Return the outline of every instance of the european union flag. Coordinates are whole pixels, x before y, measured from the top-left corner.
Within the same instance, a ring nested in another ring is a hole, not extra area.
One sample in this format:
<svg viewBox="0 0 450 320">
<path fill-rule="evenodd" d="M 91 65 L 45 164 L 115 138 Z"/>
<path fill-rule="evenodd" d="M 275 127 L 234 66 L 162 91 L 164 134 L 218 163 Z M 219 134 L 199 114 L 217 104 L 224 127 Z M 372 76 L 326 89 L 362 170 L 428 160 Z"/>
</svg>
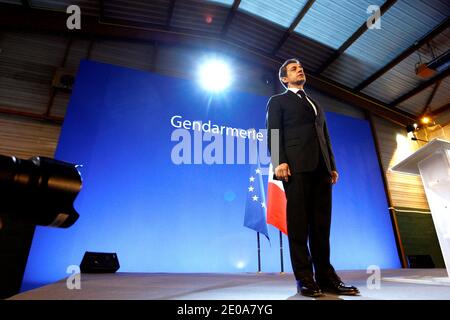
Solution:
<svg viewBox="0 0 450 320">
<path fill-rule="evenodd" d="M 266 204 L 265 193 L 262 176 L 262 171 L 259 165 L 251 165 L 250 168 L 251 168 L 249 178 L 249 186 L 246 191 L 247 193 L 245 213 L 244 222 L 244 226 L 249 228 L 260 233 L 264 234 L 270 242 L 267 225 L 266 218 Z"/>
</svg>

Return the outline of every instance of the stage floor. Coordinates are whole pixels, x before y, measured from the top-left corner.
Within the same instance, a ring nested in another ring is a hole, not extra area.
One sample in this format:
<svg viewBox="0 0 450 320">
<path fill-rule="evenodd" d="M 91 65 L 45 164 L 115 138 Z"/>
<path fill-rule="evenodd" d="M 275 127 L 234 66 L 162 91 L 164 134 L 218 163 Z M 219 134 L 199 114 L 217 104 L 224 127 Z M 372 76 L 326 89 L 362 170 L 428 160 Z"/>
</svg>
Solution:
<svg viewBox="0 0 450 320">
<path fill-rule="evenodd" d="M 293 274 L 289 273 L 285 274 L 271 273 L 202 274 L 146 273 L 118 273 L 114 274 L 81 274 L 81 289 L 68 290 L 65 279 L 52 284 L 16 295 L 9 299 L 16 300 L 26 299 L 35 300 L 48 299 L 65 300 L 102 300 L 106 299 L 133 300 L 163 299 L 186 300 L 302 300 L 313 300 L 297 294 Z M 328 294 L 318 300 L 450 300 L 450 282 L 446 276 L 446 269 L 398 269 L 394 270 L 381 270 L 381 279 L 379 288 L 368 288 L 367 281 L 370 275 L 365 270 L 337 272 L 345 282 L 356 286 L 361 290 L 361 295 L 356 297 L 340 296 Z"/>
</svg>

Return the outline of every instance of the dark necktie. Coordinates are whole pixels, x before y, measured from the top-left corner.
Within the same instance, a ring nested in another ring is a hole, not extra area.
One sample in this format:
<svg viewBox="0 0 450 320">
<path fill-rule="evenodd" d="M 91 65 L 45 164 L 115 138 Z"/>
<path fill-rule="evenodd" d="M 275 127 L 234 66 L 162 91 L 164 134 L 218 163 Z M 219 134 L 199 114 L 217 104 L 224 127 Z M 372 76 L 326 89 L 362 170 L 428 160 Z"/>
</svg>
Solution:
<svg viewBox="0 0 450 320">
<path fill-rule="evenodd" d="M 296 93 L 303 99 L 305 99 L 306 102 L 306 95 L 304 91 L 302 90 L 300 90 Z"/>
<path fill-rule="evenodd" d="M 300 96 L 302 105 L 306 107 L 308 111 L 312 112 L 313 115 L 316 116 L 315 112 L 311 103 L 307 100 L 305 92 L 303 90 L 299 90 L 296 94 Z"/>
</svg>

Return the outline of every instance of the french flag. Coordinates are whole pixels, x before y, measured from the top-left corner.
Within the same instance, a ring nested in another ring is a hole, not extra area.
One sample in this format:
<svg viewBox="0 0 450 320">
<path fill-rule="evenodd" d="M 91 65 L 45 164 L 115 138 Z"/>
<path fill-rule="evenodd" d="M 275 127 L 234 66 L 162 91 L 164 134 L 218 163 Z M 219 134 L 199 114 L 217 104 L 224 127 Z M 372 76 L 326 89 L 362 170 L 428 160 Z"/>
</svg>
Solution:
<svg viewBox="0 0 450 320">
<path fill-rule="evenodd" d="M 269 168 L 268 183 L 267 211 L 267 223 L 272 225 L 278 229 L 282 232 L 287 235 L 286 207 L 287 202 L 283 186 L 282 181 L 277 180 L 273 179 L 274 174 L 272 165 L 271 163 Z"/>
</svg>

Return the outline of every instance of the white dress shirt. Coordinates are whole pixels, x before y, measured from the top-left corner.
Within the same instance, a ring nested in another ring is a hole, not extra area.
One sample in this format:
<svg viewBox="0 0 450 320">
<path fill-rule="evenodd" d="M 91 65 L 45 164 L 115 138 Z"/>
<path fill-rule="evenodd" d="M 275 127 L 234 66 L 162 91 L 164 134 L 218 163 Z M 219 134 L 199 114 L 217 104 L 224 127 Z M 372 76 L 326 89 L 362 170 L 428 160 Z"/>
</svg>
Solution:
<svg viewBox="0 0 450 320">
<path fill-rule="evenodd" d="M 309 103 L 312 107 L 314 111 L 316 116 L 317 116 L 317 109 L 313 102 L 309 99 L 304 90 L 296 88 L 288 88 L 288 90 L 293 91 L 291 92 L 295 93 L 301 100 L 302 98 L 298 93 L 300 90 L 304 92 L 307 100 L 308 100 Z"/>
</svg>

